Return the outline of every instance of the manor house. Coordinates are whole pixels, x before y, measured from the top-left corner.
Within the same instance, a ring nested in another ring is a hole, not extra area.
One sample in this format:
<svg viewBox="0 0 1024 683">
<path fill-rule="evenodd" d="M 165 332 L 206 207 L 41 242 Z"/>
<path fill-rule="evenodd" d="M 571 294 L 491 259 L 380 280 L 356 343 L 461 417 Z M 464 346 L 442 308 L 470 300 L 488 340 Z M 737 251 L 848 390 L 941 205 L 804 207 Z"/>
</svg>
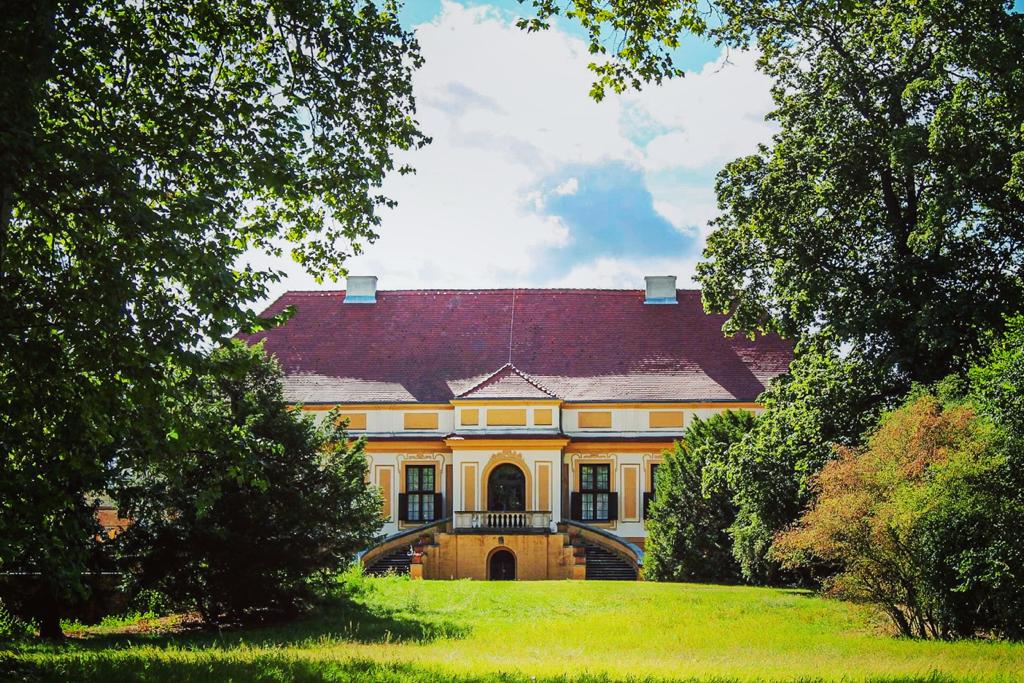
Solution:
<svg viewBox="0 0 1024 683">
<path fill-rule="evenodd" d="M 370 481 L 383 495 L 384 540 L 361 556 L 369 572 L 402 571 L 426 579 L 635 579 L 642 564 L 646 515 L 663 457 L 691 420 L 728 409 L 758 410 L 756 399 L 772 378 L 788 369 L 793 346 L 774 336 L 725 338 L 721 330 L 724 317 L 703 312 L 699 291 L 676 289 L 674 276 L 647 277 L 645 289 L 376 290 L 377 277 L 349 277 L 346 291 L 288 292 L 268 308 L 267 316 L 294 306 L 295 316 L 281 327 L 245 338 L 262 341 L 283 367 L 287 400 L 318 416 L 338 407 L 353 436 L 365 436 Z"/>
</svg>

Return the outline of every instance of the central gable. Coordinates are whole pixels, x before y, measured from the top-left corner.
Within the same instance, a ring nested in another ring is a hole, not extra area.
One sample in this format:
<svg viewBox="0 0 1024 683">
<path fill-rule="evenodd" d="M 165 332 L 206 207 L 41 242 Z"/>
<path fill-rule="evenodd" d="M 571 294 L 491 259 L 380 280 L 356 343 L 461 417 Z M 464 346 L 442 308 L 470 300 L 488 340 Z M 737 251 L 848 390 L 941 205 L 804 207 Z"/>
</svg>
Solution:
<svg viewBox="0 0 1024 683">
<path fill-rule="evenodd" d="M 461 400 L 530 399 L 554 399 L 559 397 L 544 388 L 535 380 L 527 376 L 510 363 L 508 363 L 478 384 L 455 397 Z"/>
</svg>

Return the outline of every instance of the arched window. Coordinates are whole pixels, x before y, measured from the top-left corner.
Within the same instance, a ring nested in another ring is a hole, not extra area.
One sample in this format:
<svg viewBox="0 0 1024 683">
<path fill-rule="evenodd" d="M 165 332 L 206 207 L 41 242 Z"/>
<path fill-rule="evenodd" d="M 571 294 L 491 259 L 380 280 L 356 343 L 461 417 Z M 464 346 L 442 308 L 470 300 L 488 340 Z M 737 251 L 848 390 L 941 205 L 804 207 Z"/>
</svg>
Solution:
<svg viewBox="0 0 1024 683">
<path fill-rule="evenodd" d="M 502 464 L 493 469 L 488 478 L 488 489 L 487 506 L 489 511 L 525 511 L 525 502 L 526 482 L 524 472 L 514 464 Z"/>
</svg>

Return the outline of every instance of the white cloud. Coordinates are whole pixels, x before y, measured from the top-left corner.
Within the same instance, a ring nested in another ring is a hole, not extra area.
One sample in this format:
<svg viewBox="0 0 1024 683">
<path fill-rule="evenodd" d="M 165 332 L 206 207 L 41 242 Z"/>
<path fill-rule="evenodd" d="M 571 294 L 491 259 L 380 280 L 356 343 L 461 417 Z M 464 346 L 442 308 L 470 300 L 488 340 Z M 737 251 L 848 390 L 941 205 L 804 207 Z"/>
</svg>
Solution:
<svg viewBox="0 0 1024 683">
<path fill-rule="evenodd" d="M 654 197 L 653 208 L 677 229 L 688 234 L 706 235 L 708 222 L 716 216 L 718 212 L 716 199 L 713 187 L 707 186 L 679 186 L 670 190 L 651 188 Z M 659 197 L 670 197 L 666 200 Z"/>
<path fill-rule="evenodd" d="M 691 288 L 697 286 L 692 278 L 698 260 L 683 258 L 633 259 L 623 259 L 611 257 L 600 257 L 592 262 L 575 266 L 563 276 L 552 281 L 546 286 L 561 287 L 586 287 L 639 289 L 644 287 L 644 276 L 655 274 L 676 274 L 678 288 Z"/>
<path fill-rule="evenodd" d="M 553 191 L 554 194 L 561 196 L 575 195 L 579 188 L 578 178 L 572 177 L 556 187 Z"/>
<path fill-rule="evenodd" d="M 644 166 L 649 170 L 663 170 L 669 168 L 696 169 L 722 165 L 734 158 L 751 153 L 760 142 L 767 141 L 775 128 L 762 118 L 772 107 L 769 80 L 755 69 L 756 54 L 748 51 L 732 53 L 704 66 L 701 71 L 644 91 L 636 96 L 651 119 L 671 131 L 656 137 L 647 143 L 644 152 Z"/>
<path fill-rule="evenodd" d="M 703 236 L 715 208 L 711 179 L 718 164 L 749 151 L 771 132 L 761 119 L 770 106 L 765 80 L 754 71 L 752 55 L 734 54 L 730 66 L 711 65 L 682 79 L 595 103 L 588 96 L 592 73 L 586 67 L 592 57 L 582 41 L 556 29 L 529 35 L 513 26 L 511 16 L 499 10 L 444 1 L 439 17 L 415 29 L 426 63 L 414 78 L 420 123 L 434 143 L 401 159 L 417 168 L 417 174 L 390 178 L 383 190 L 400 204 L 384 214 L 379 240 L 347 264 L 351 273 L 379 275 L 381 288 L 528 286 L 642 286 L 642 276 L 651 272 L 676 272 L 684 284 L 693 273 L 693 259 L 623 261 L 613 255 L 571 268 L 566 274 L 541 276 L 537 266 L 544 251 L 571 243 L 570 228 L 556 216 L 546 215 L 541 181 L 567 166 L 622 162 L 643 170 L 655 202 L 654 209 L 679 230 Z M 316 286 L 295 264 L 258 257 L 255 262 L 285 269 L 290 276 L 280 289 Z M 679 182 L 664 179 L 675 170 L 707 169 L 706 178 Z M 571 176 L 554 189 L 553 195 L 568 196 L 580 191 L 579 179 Z M 644 125 L 657 136 L 647 141 L 635 128 Z"/>
</svg>

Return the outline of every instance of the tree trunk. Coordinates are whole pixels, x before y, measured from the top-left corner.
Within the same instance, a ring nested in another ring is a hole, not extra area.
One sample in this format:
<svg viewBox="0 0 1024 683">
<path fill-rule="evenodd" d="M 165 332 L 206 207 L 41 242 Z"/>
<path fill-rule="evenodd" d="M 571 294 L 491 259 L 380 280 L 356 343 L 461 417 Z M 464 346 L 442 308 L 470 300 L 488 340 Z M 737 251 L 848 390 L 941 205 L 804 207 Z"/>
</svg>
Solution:
<svg viewBox="0 0 1024 683">
<path fill-rule="evenodd" d="M 27 616 L 38 623 L 39 635 L 41 639 L 60 641 L 64 639 L 64 634 L 60 624 L 63 602 L 60 598 L 61 593 L 60 589 L 41 575 L 33 588 L 25 606 L 25 612 Z"/>
<path fill-rule="evenodd" d="M 44 608 L 39 616 L 39 637 L 43 639 L 61 641 L 65 638 L 60 623 L 60 615 L 58 610 L 56 604 L 48 601 L 48 603 Z"/>
</svg>

